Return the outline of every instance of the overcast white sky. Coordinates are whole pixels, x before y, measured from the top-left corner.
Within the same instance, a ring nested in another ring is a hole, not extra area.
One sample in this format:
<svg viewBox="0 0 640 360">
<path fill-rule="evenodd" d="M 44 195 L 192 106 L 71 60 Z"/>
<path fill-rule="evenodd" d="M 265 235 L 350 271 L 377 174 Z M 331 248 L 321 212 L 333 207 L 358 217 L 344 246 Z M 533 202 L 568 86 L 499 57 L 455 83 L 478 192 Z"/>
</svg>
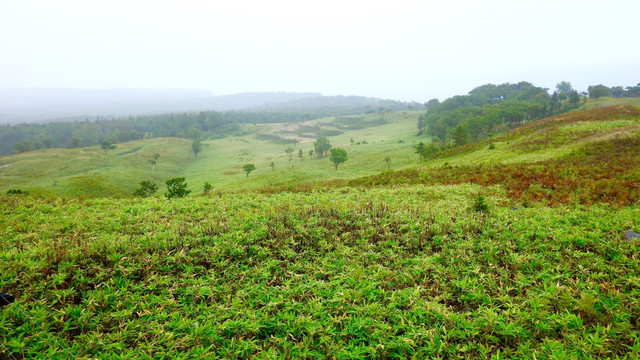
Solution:
<svg viewBox="0 0 640 360">
<path fill-rule="evenodd" d="M 212 1 L 196 0 L 165 1 L 157 0 L 0 0 L 0 87 L 17 87 L 206 89 L 218 94 L 258 91 L 320 92 L 326 95 L 361 95 L 422 102 L 434 97 L 441 99 L 466 92 L 481 84 L 526 81 L 553 89 L 560 80 L 570 81 L 578 91 L 597 83 L 626 86 L 640 83 L 640 1 L 636 0 L 430 1 L 271 0 L 267 1 L 241 0 Z"/>
</svg>

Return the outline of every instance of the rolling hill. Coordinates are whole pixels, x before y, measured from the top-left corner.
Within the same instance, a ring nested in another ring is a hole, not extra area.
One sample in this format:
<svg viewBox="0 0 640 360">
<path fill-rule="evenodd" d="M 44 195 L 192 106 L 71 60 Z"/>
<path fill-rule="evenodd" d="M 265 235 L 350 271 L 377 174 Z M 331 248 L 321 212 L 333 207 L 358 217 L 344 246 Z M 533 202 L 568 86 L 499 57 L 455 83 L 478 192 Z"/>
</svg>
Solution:
<svg viewBox="0 0 640 360">
<path fill-rule="evenodd" d="M 326 118 L 298 124 L 245 125 L 252 135 L 207 140 L 197 159 L 190 151 L 190 141 L 179 138 L 146 139 L 120 144 L 106 154 L 100 149 L 47 149 L 0 158 L 0 228 L 1 291 L 15 294 L 15 303 L 0 308 L 0 358 L 319 358 L 559 358 L 637 358 L 640 354 L 640 264 L 638 239 L 624 235 L 629 230 L 640 230 L 638 202 L 640 185 L 640 109 L 627 104 L 565 114 L 536 121 L 485 141 L 436 153 L 420 164 L 413 145 L 426 139 L 415 135 L 418 112 L 371 114 L 350 118 Z M 300 137 L 295 149 L 310 150 L 312 140 L 301 135 L 340 129 L 341 133 L 328 137 L 333 145 L 347 148 L 350 158 L 336 171 L 328 160 L 287 155 L 285 138 Z M 129 197 L 139 180 L 161 181 L 173 176 L 185 176 L 193 195 L 185 198 Z M 9 187 L 21 187 L 31 194 L 4 195 Z M 247 177 L 240 167 L 253 162 L 258 168 Z M 161 153 L 155 172 L 148 161 L 155 152 Z M 204 180 L 215 185 L 212 193 L 200 193 Z"/>
</svg>

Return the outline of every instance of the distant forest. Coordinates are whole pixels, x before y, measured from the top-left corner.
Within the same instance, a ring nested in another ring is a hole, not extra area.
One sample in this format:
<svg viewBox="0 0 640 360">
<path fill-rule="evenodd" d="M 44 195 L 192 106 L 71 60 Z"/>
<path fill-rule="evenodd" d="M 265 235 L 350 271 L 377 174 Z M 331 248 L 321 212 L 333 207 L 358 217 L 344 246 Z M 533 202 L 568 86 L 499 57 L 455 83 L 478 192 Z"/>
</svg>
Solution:
<svg viewBox="0 0 640 360">
<path fill-rule="evenodd" d="M 431 136 L 434 144 L 426 153 L 433 152 L 447 147 L 464 145 L 491 137 L 495 132 L 514 127 L 526 122 L 565 112 L 577 108 L 587 97 L 597 99 L 607 96 L 620 97 L 640 97 L 640 84 L 624 88 L 620 86 L 609 88 L 603 85 L 589 86 L 588 91 L 583 93 L 574 90 L 569 82 L 564 81 L 556 85 L 556 90 L 550 96 L 547 89 L 538 87 L 528 82 L 520 82 L 515 84 L 507 83 L 499 85 L 489 84 L 475 88 L 466 95 L 454 96 L 441 103 L 435 98 L 426 103 L 427 112 L 418 118 L 418 135 L 427 134 Z"/>
<path fill-rule="evenodd" d="M 254 124 L 299 122 L 323 117 L 377 112 L 383 110 L 408 110 L 422 105 L 415 103 L 406 103 L 360 97 L 351 97 L 337 96 L 313 101 L 291 102 L 252 111 L 229 111 L 225 112 L 211 111 L 174 113 L 120 118 L 105 120 L 66 122 L 56 122 L 41 124 L 32 123 L 0 126 L 0 155 L 7 155 L 45 148 L 73 148 L 98 145 L 105 141 L 117 143 L 146 138 L 165 137 L 188 137 L 189 129 L 197 129 L 207 138 L 217 138 L 233 135 L 245 135 L 240 124 Z"/>
</svg>

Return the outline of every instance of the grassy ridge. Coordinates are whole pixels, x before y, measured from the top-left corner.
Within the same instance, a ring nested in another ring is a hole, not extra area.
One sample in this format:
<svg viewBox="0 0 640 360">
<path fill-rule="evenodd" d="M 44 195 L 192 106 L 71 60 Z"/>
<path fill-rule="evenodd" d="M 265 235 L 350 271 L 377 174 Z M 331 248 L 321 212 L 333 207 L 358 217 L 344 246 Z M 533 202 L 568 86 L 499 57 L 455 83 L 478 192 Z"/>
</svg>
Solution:
<svg viewBox="0 0 640 360">
<path fill-rule="evenodd" d="M 316 193 L 261 195 L 233 194 L 192 199 L 94 200 L 49 199 L 43 202 L 27 197 L 3 197 L 0 206 L 2 226 L 6 230 L 0 243 L 2 289 L 17 294 L 17 303 L 0 311 L 0 342 L 18 358 L 39 357 L 67 358 L 69 353 L 78 358 L 245 358 L 251 356 L 274 358 L 424 358 L 428 357 L 465 358 L 583 358 L 640 356 L 640 282 L 639 242 L 622 241 L 623 230 L 637 226 L 638 208 L 564 207 L 511 210 L 503 190 L 470 185 L 361 190 L 345 188 Z M 486 196 L 490 212 L 474 211 L 478 193 Z"/>
</svg>

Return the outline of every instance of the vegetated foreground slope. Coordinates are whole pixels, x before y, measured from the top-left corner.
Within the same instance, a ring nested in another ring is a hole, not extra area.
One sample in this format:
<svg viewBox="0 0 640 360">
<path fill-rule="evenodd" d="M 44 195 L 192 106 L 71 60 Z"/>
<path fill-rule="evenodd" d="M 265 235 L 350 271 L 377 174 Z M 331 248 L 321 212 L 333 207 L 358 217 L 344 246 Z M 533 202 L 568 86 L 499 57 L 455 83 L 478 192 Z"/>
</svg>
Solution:
<svg viewBox="0 0 640 360">
<path fill-rule="evenodd" d="M 434 154 L 424 167 L 384 173 L 349 181 L 350 186 L 371 186 L 405 184 L 446 184 L 473 183 L 486 186 L 499 185 L 506 189 L 508 197 L 527 204 L 532 201 L 553 205 L 558 204 L 589 204 L 601 202 L 619 205 L 637 204 L 640 198 L 640 108 L 626 105 L 621 105 L 585 111 L 574 112 L 536 121 L 490 140 Z"/>
<path fill-rule="evenodd" d="M 0 356 L 20 358 L 245 358 L 253 356 L 275 358 L 490 358 L 587 358 L 640 356 L 640 275 L 639 241 L 625 241 L 621 231 L 638 225 L 640 210 L 634 207 L 613 208 L 603 204 L 587 207 L 542 207 L 514 210 L 501 188 L 462 184 L 446 186 L 416 185 L 394 189 L 337 188 L 319 193 L 234 194 L 186 199 L 45 199 L 4 195 L 0 202 L 0 225 L 4 230 L 0 244 L 1 290 L 16 294 L 16 304 L 0 308 Z"/>
</svg>

